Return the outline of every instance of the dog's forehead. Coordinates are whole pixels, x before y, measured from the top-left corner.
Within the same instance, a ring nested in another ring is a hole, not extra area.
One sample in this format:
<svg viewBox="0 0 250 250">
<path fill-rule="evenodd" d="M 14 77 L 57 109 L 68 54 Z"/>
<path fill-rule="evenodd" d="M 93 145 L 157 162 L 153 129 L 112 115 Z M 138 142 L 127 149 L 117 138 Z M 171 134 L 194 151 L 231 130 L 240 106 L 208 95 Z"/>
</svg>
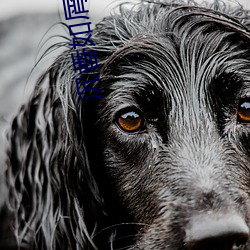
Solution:
<svg viewBox="0 0 250 250">
<path fill-rule="evenodd" d="M 193 19 L 187 19 L 185 15 L 179 17 L 179 23 L 175 25 L 169 24 L 165 26 L 165 30 L 156 31 L 147 33 L 138 30 L 138 34 L 132 37 L 111 56 L 112 59 L 108 60 L 115 69 L 119 68 L 120 75 L 116 76 L 118 80 L 114 82 L 113 89 L 119 88 L 121 94 L 124 87 L 124 94 L 126 89 L 137 89 L 135 93 L 148 88 L 158 89 L 160 92 L 165 91 L 169 93 L 176 91 L 183 93 L 203 93 L 209 89 L 209 85 L 216 83 L 221 84 L 215 79 L 220 78 L 229 78 L 228 83 L 231 83 L 230 79 L 239 78 L 248 85 L 250 72 L 250 61 L 248 56 L 249 52 L 249 40 L 248 35 L 244 36 L 242 30 L 238 29 L 238 24 L 234 26 L 230 23 L 226 23 L 225 20 L 219 20 L 200 16 Z M 226 87 L 226 80 L 223 87 Z"/>
<path fill-rule="evenodd" d="M 114 90 L 119 90 L 119 93 L 125 93 L 130 88 L 135 94 L 149 89 L 164 92 L 171 93 L 175 91 L 185 93 L 193 93 L 197 92 L 202 93 L 208 90 L 211 84 L 221 84 L 221 87 L 227 88 L 227 85 L 232 84 L 233 79 L 240 78 L 243 83 L 249 83 L 250 69 L 250 61 L 245 56 L 247 51 L 237 47 L 233 43 L 231 46 L 227 40 L 223 41 L 223 35 L 215 40 L 214 34 L 209 35 L 199 34 L 195 37 L 192 33 L 187 39 L 172 36 L 161 38 L 161 42 L 153 42 L 155 38 L 146 35 L 139 43 L 139 47 L 136 41 L 125 49 L 140 47 L 137 51 L 128 52 L 124 57 L 121 56 L 114 69 L 119 68 L 120 74 L 116 76 L 116 80 L 111 87 Z M 219 78 L 223 78 L 223 83 L 215 80 Z M 121 50 L 121 54 L 125 51 Z M 224 80 L 228 78 L 228 81 Z"/>
<path fill-rule="evenodd" d="M 116 37 L 114 49 L 105 60 L 104 65 L 101 70 L 101 79 L 107 79 L 100 82 L 100 88 L 106 97 L 108 107 L 112 107 L 114 113 L 125 107 L 138 106 L 143 107 L 147 110 L 161 108 L 160 112 L 177 112 L 180 117 L 190 116 L 190 111 L 194 110 L 193 115 L 197 117 L 210 110 L 217 105 L 218 109 L 222 109 L 237 99 L 241 95 L 249 94 L 250 90 L 250 37 L 247 28 L 235 19 L 212 10 L 184 7 L 172 8 L 164 8 L 155 15 L 153 11 L 147 10 L 148 16 L 140 10 L 129 17 L 122 16 L 109 20 L 107 34 L 113 30 L 112 37 Z M 117 29 L 117 23 L 119 23 L 119 29 Z"/>
</svg>

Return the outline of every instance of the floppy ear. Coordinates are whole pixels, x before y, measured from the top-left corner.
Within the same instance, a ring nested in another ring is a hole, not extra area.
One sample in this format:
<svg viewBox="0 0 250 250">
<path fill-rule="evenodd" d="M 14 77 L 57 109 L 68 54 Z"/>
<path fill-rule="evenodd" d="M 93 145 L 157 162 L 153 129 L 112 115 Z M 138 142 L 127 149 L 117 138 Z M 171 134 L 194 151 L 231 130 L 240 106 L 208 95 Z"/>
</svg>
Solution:
<svg viewBox="0 0 250 250">
<path fill-rule="evenodd" d="M 89 221 L 88 226 L 85 222 L 85 218 L 96 218 L 102 202 L 96 182 L 91 172 L 85 142 L 85 115 L 83 102 L 78 102 L 78 97 L 75 90 L 76 85 L 67 80 L 70 73 L 65 72 L 69 62 L 64 67 L 58 63 L 52 66 L 39 81 L 29 102 L 22 106 L 20 111 L 13 121 L 11 130 L 8 136 L 10 144 L 8 151 L 6 178 L 9 192 L 8 199 L 6 206 L 13 219 L 13 232 L 18 246 L 29 249 L 95 249 L 91 236 L 96 225 L 95 219 Z M 5 250 L 9 242 L 6 239 Z"/>
<path fill-rule="evenodd" d="M 76 53 L 73 48 L 63 53 L 39 80 L 31 98 L 26 104 L 22 106 L 20 111 L 13 121 L 11 129 L 8 136 L 9 142 L 6 177 L 8 192 L 6 204 L 6 213 L 11 215 L 6 219 L 8 225 L 12 224 L 11 231 L 15 237 L 15 242 L 6 240 L 3 247 L 7 250 L 7 245 L 14 244 L 24 248 L 45 249 L 96 249 L 92 239 L 95 230 L 102 228 L 112 223 L 104 211 L 104 202 L 100 192 L 89 161 L 86 137 L 93 133 L 87 123 L 89 119 L 88 115 L 96 112 L 95 108 L 98 104 L 92 105 L 93 101 L 86 100 L 90 93 L 96 95 L 102 95 L 96 89 L 101 83 L 92 81 L 97 73 L 102 77 L 103 68 L 107 67 L 106 62 L 113 53 L 128 40 L 131 35 L 124 23 L 123 17 L 118 15 L 115 22 L 113 17 L 107 18 L 100 23 L 93 32 L 91 39 L 95 45 L 88 45 L 84 47 L 85 51 L 97 51 L 97 56 L 99 68 L 80 73 L 78 67 L 75 72 L 72 62 L 71 53 Z M 114 27 L 116 23 L 122 27 L 118 30 Z M 110 231 L 103 237 L 107 238 L 111 235 Z M 79 94 L 83 95 L 79 103 Z M 3 231 L 2 238 L 6 238 Z M 103 77 L 109 78 L 109 74 Z M 96 103 L 101 99 L 95 99 Z M 80 45 L 77 49 L 82 50 Z M 8 218 L 12 218 L 9 223 Z"/>
</svg>

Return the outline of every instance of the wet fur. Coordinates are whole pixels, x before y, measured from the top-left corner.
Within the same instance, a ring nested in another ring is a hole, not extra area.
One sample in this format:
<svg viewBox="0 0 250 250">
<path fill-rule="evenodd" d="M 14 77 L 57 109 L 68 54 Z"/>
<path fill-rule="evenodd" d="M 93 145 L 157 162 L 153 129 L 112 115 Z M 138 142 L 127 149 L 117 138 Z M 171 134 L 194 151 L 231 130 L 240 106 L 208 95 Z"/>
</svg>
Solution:
<svg viewBox="0 0 250 250">
<path fill-rule="evenodd" d="M 81 76 L 74 72 L 69 49 L 60 56 L 41 78 L 30 100 L 23 106 L 13 122 L 9 137 L 10 146 L 8 152 L 6 179 L 9 193 L 3 218 L 11 218 L 11 225 L 3 237 L 2 246 L 18 245 L 23 249 L 143 249 L 148 250 L 185 249 L 185 228 L 191 216 L 203 211 L 238 211 L 250 226 L 249 187 L 250 126 L 236 123 L 236 114 L 239 97 L 250 92 L 250 23 L 248 13 L 240 7 L 233 8 L 218 1 L 204 7 L 196 7 L 192 0 L 188 4 L 180 1 L 172 4 L 146 3 L 137 6 L 130 10 L 121 7 L 121 13 L 105 18 L 93 31 L 92 40 L 97 46 L 86 48 L 97 51 L 99 68 L 91 72 L 100 74 L 100 81 L 88 84 L 101 90 L 103 98 L 79 102 L 74 79 Z M 141 111 L 146 121 L 146 131 L 134 134 L 127 134 L 118 129 L 114 121 L 117 113 L 125 107 L 132 107 Z M 83 72 L 82 79 L 86 79 L 90 76 Z"/>
</svg>

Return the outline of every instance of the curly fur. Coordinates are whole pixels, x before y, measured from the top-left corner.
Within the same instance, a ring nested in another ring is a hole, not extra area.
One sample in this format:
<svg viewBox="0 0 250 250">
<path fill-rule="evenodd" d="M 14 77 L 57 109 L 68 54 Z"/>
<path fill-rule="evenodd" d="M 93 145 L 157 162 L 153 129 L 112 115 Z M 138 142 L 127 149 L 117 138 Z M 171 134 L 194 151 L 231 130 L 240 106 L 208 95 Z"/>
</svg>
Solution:
<svg viewBox="0 0 250 250">
<path fill-rule="evenodd" d="M 88 44 L 85 49 L 97 51 L 99 68 L 83 74 L 74 73 L 71 57 L 72 48 L 68 48 L 54 63 L 40 79 L 30 100 L 23 106 L 14 120 L 10 131 L 6 178 L 9 193 L 2 217 L 7 226 L 2 234 L 2 248 L 37 249 L 143 249 L 148 250 L 185 249 L 185 228 L 192 214 L 209 210 L 223 212 L 230 210 L 238 211 L 250 226 L 249 193 L 249 181 L 250 131 L 248 126 L 237 126 L 234 116 L 239 96 L 249 91 L 250 73 L 250 17 L 240 6 L 234 7 L 219 1 L 199 6 L 193 1 L 176 1 L 171 3 L 142 2 L 131 9 L 120 6 L 120 11 L 105 19 L 96 26 L 91 38 L 95 46 Z M 113 120 L 120 109 L 131 107 L 141 110 L 146 120 L 146 131 L 134 134 L 126 134 L 119 130 Z M 80 77 L 85 80 L 93 73 L 99 73 L 100 80 L 90 86 L 102 90 L 103 99 L 90 98 L 87 102 L 79 102 L 74 79 Z"/>
</svg>

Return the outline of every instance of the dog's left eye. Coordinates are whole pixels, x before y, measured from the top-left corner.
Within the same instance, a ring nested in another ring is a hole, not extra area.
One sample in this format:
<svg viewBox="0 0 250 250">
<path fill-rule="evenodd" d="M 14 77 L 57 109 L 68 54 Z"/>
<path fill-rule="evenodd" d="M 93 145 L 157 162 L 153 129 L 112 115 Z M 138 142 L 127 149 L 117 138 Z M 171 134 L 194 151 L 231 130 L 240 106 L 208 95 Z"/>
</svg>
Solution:
<svg viewBox="0 0 250 250">
<path fill-rule="evenodd" d="M 250 98 L 245 98 L 241 100 L 240 101 L 238 106 L 237 117 L 237 121 L 239 122 L 246 123 L 250 123 Z"/>
<path fill-rule="evenodd" d="M 123 112 L 118 115 L 116 122 L 120 129 L 121 129 L 126 132 L 131 133 L 137 132 L 143 129 L 144 127 L 144 120 L 139 112 L 135 111 L 126 111 L 128 112 Z"/>
</svg>

